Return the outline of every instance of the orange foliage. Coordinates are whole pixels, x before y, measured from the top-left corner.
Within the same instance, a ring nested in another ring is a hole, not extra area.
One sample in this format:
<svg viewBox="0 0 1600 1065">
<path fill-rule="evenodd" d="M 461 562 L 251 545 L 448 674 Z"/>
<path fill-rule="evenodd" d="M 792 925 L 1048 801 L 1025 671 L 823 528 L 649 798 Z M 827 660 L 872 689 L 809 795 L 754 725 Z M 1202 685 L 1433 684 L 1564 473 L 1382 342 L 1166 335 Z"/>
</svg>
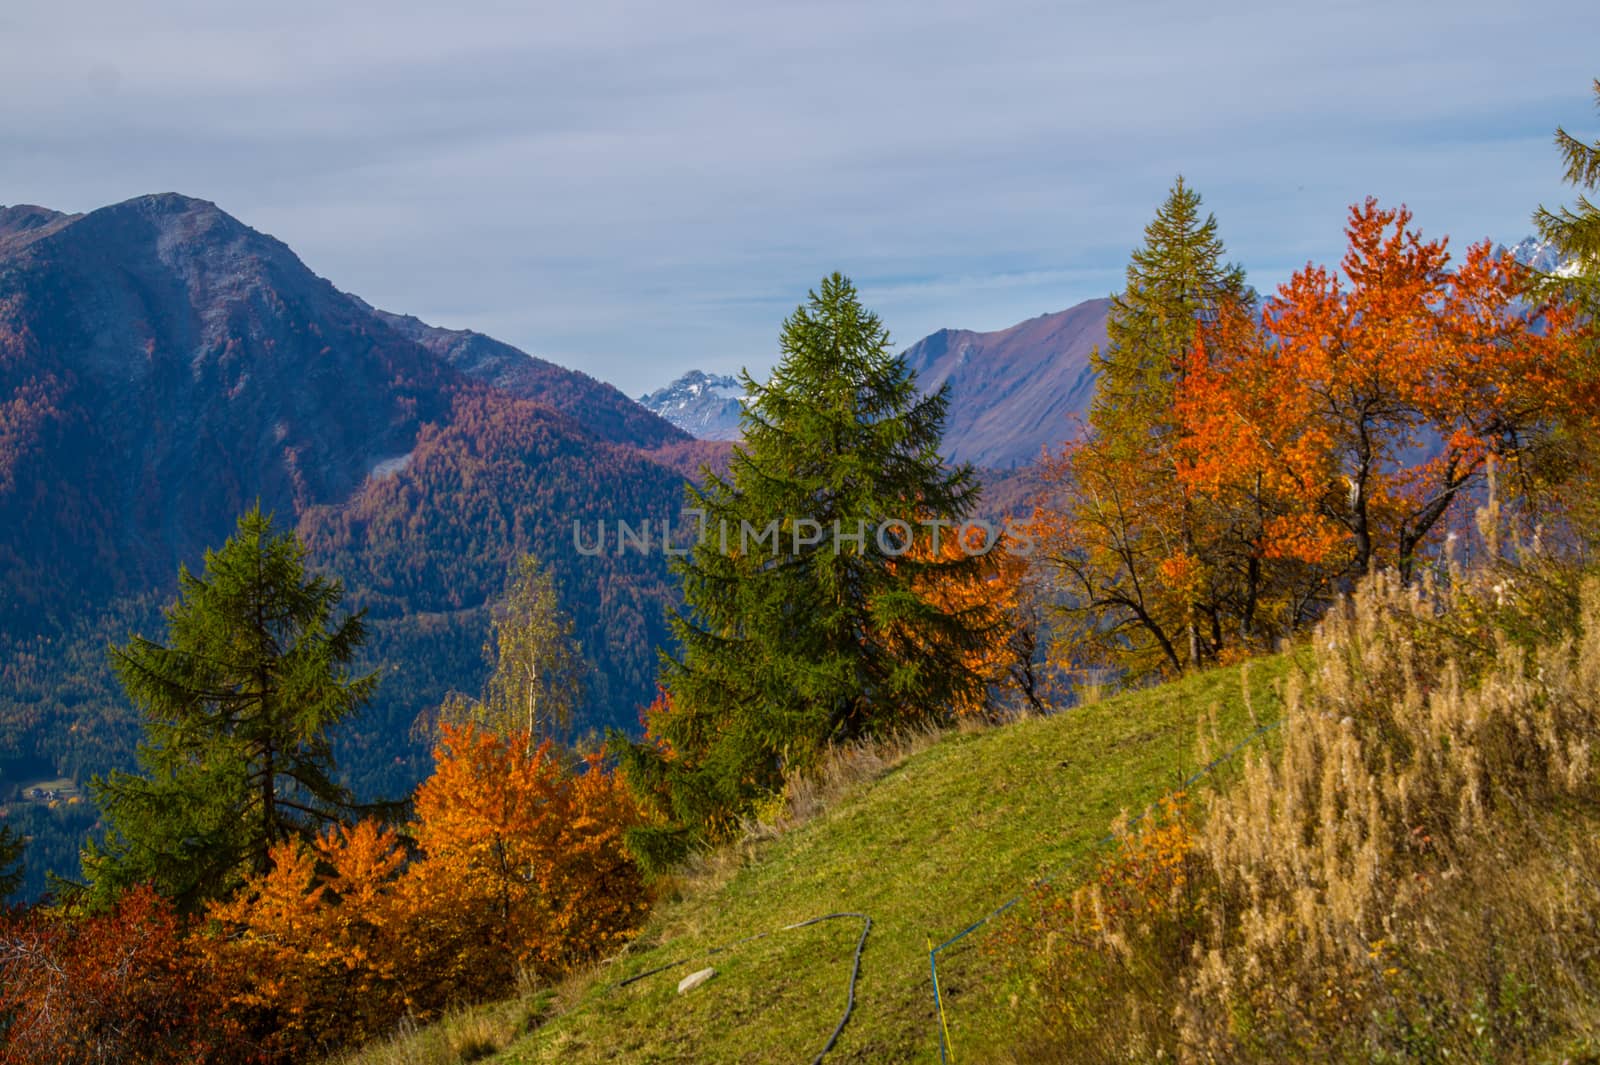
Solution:
<svg viewBox="0 0 1600 1065">
<path fill-rule="evenodd" d="M 1528 304 L 1528 275 L 1512 259 L 1480 243 L 1454 264 L 1443 240 L 1425 240 L 1411 228 L 1409 211 L 1383 209 L 1370 200 L 1350 212 L 1347 252 L 1338 271 L 1309 265 L 1291 278 L 1258 316 L 1253 298 L 1221 298 L 1201 318 L 1187 357 L 1170 379 L 1170 408 L 1157 421 L 1170 429 L 1109 435 L 1100 428 L 1043 464 L 1042 477 L 1057 498 L 1040 508 L 1033 526 L 1066 602 L 1054 639 L 1070 665 L 1107 664 L 1133 676 L 1229 661 L 1305 628 L 1336 595 L 1373 567 L 1394 567 L 1408 579 L 1467 500 L 1480 494 L 1491 459 L 1510 471 L 1510 499 L 1532 522 L 1572 505 L 1572 476 L 1600 409 L 1600 376 L 1584 354 L 1590 326 L 1561 303 Z"/>
<path fill-rule="evenodd" d="M 49 1062 L 122 1062 L 138 1065 L 203 1061 L 220 1063 L 262 1061 L 243 1029 L 224 1012 L 226 977 L 214 971 L 194 948 L 172 906 L 146 886 L 126 893 L 109 914 L 75 917 L 39 910 L 7 916 L 0 912 L 0 1065 L 37 1065 Z"/>
<path fill-rule="evenodd" d="M 1027 528 L 1056 577 L 1056 586 L 1069 608 L 1057 618 L 1052 656 L 1060 669 L 1070 673 L 1088 667 L 1110 667 L 1135 675 L 1181 671 L 1205 658 L 1196 642 L 1185 638 L 1197 630 L 1197 600 L 1214 609 L 1222 597 L 1212 591 L 1216 558 L 1212 531 L 1195 511 L 1193 496 L 1175 476 L 1167 449 L 1132 461 L 1111 438 L 1096 433 L 1068 443 L 1040 463 L 1040 478 L 1046 489 L 1046 501 L 1035 512 Z"/>
<path fill-rule="evenodd" d="M 547 741 L 525 758 L 526 735 L 500 736 L 470 728 L 446 728 L 436 753 L 437 771 L 417 792 L 415 836 L 426 856 L 413 873 L 452 901 L 452 909 L 472 927 L 460 929 L 462 942 L 480 945 L 482 971 L 512 977 L 517 966 L 557 974 L 616 949 L 642 920 L 649 901 L 637 869 L 622 849 L 622 834 L 639 819 L 627 789 L 591 755 L 582 772 L 571 772 L 559 759 L 557 749 Z"/>
<path fill-rule="evenodd" d="M 919 583 L 917 592 L 944 612 L 990 624 L 990 635 L 977 647 L 965 653 L 966 665 L 985 680 L 985 691 L 961 702 L 954 709 L 959 717 L 981 716 L 993 710 L 998 692 L 1013 691 L 1028 699 L 1035 691 L 1031 670 L 1036 626 L 1027 614 L 1023 583 L 1027 568 L 1027 559 L 1008 550 L 1004 538 L 992 546 L 986 538 L 991 534 L 979 526 L 966 526 L 939 540 L 938 556 L 945 560 L 956 560 L 966 555 L 981 557 L 982 565 L 954 576 L 948 571 L 930 571 Z M 915 542 L 908 556 L 921 561 L 934 558 L 932 539 Z"/>
<path fill-rule="evenodd" d="M 236 976 L 230 1008 L 265 1034 L 276 1054 L 296 1060 L 312 1049 L 325 1051 L 367 1039 L 390 1028 L 409 1008 L 433 1005 L 412 1000 L 406 942 L 415 931 L 393 888 L 405 856 L 394 831 L 368 820 L 352 828 L 334 827 L 309 846 L 295 839 L 275 847 L 270 870 L 233 898 L 210 908 L 208 915 L 222 933 L 199 940 L 217 969 Z"/>
<path fill-rule="evenodd" d="M 1536 492 L 1539 452 L 1554 424 L 1591 417 L 1600 385 L 1577 359 L 1575 312 L 1564 306 L 1519 307 L 1527 276 L 1508 255 L 1495 256 L 1487 243 L 1474 246 L 1453 271 L 1445 240 L 1425 241 L 1410 226 L 1410 211 L 1381 209 L 1371 200 L 1351 210 L 1341 275 L 1310 265 L 1293 276 L 1267 305 L 1264 329 L 1242 308 L 1230 308 L 1204 333 L 1193 355 L 1176 406 L 1189 443 L 1178 473 L 1193 490 L 1245 498 L 1263 514 L 1261 552 L 1357 574 L 1375 563 L 1409 569 L 1418 551 L 1495 453 L 1517 464 L 1523 489 Z"/>
<path fill-rule="evenodd" d="M 637 869 L 622 851 L 621 836 L 637 818 L 625 788 L 592 757 L 580 773 L 570 769 L 549 741 L 526 755 L 526 735 L 502 737 L 471 727 L 446 726 L 436 752 L 436 773 L 417 791 L 412 856 L 394 831 L 373 821 L 331 829 L 311 845 L 291 840 L 274 849 L 271 870 L 207 913 L 218 934 L 202 939 L 211 966 L 235 978 L 229 1008 L 270 1037 L 271 1052 L 290 1061 L 363 1041 L 392 1028 L 405 1015 L 427 1020 L 451 1004 L 487 999 L 510 990 L 522 970 L 552 976 L 616 949 L 641 922 L 649 901 Z"/>
</svg>

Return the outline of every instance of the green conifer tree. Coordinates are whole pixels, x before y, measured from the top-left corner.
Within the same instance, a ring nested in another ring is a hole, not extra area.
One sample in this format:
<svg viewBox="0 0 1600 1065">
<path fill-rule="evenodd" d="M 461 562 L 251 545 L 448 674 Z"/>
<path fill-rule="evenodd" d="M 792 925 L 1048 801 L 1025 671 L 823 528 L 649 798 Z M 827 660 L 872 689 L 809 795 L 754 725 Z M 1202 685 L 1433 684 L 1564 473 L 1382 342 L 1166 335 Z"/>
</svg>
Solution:
<svg viewBox="0 0 1600 1065">
<path fill-rule="evenodd" d="M 1551 210 L 1542 206 L 1535 212 L 1534 222 L 1542 238 L 1553 243 L 1573 269 L 1533 279 L 1535 295 L 1574 302 L 1592 323 L 1600 319 L 1600 206 L 1580 191 L 1574 204 Z M 1588 423 L 1580 420 L 1561 426 L 1557 439 L 1562 445 L 1545 457 L 1555 464 L 1554 477 L 1575 479 L 1589 487 L 1570 493 L 1568 523 L 1582 540 L 1594 546 L 1600 537 L 1600 461 L 1600 441 Z M 1564 180 L 1582 191 L 1600 189 L 1600 140 L 1588 145 L 1558 125 L 1554 139 L 1564 161 Z M 1591 330 L 1582 352 L 1590 362 L 1590 374 L 1600 374 L 1600 333 Z M 1597 108 L 1600 108 L 1600 78 L 1593 85 Z"/>
<path fill-rule="evenodd" d="M 1600 288 L 1600 207 L 1580 192 L 1573 207 L 1561 207 L 1554 211 L 1541 207 L 1535 215 L 1534 221 L 1541 235 L 1553 243 L 1578 265 L 1580 282 L 1585 282 L 1591 300 Z M 1555 139 L 1565 165 L 1564 179 L 1575 187 L 1592 191 L 1600 187 L 1600 141 L 1588 145 L 1558 126 Z M 1600 108 L 1600 79 L 1595 79 L 1594 86 L 1597 108 Z"/>
<path fill-rule="evenodd" d="M 1214 215 L 1201 216 L 1202 197 L 1179 176 L 1145 232 L 1145 244 L 1134 251 L 1126 271 L 1126 289 L 1113 297 L 1107 324 L 1107 344 L 1092 351 L 1091 361 L 1099 376 L 1090 411 L 1090 425 L 1107 444 L 1139 460 L 1148 457 L 1174 429 L 1172 400 L 1200 322 L 1215 312 L 1221 300 L 1242 298 L 1246 292 L 1243 268 L 1223 262 L 1225 251 Z"/>
<path fill-rule="evenodd" d="M 680 652 L 663 656 L 669 706 L 652 725 L 666 746 L 621 743 L 623 767 L 641 794 L 656 800 L 673 828 L 639 831 L 634 850 L 657 867 L 673 859 L 686 839 L 729 831 L 757 796 L 780 787 L 785 773 L 809 765 L 827 745 L 944 717 L 955 702 L 982 690 L 968 653 L 992 636 L 997 621 L 982 609 L 945 611 L 917 591 L 926 581 L 959 576 L 982 564 L 974 554 L 938 558 L 929 548 L 936 531 L 947 544 L 977 501 L 978 486 L 970 466 L 949 467 L 940 453 L 948 390 L 919 396 L 914 375 L 890 349 L 888 335 L 846 278 L 834 273 L 783 324 L 780 362 L 766 385 L 744 374 L 743 443 L 733 454 L 728 474 L 689 492 L 690 507 L 703 513 L 704 540 L 676 567 L 687 605 L 672 621 Z"/>
<path fill-rule="evenodd" d="M 360 613 L 332 623 L 343 589 L 337 580 L 306 574 L 303 549 L 293 534 L 278 534 L 258 506 L 239 520 L 236 533 L 220 550 L 207 552 L 201 577 L 180 568 L 178 600 L 167 610 L 168 644 L 137 637 L 111 650 L 113 664 L 129 696 L 145 715 L 145 735 L 138 749 L 139 773 L 114 772 L 90 786 L 108 827 L 104 839 L 86 846 L 83 861 L 92 900 L 103 904 L 132 884 L 148 881 L 185 908 L 229 894 L 246 874 L 266 871 L 271 847 L 289 836 L 309 834 L 356 811 L 351 795 L 336 781 L 329 732 L 370 698 L 377 675 L 352 676 L 349 665 L 365 634 Z"/>
</svg>

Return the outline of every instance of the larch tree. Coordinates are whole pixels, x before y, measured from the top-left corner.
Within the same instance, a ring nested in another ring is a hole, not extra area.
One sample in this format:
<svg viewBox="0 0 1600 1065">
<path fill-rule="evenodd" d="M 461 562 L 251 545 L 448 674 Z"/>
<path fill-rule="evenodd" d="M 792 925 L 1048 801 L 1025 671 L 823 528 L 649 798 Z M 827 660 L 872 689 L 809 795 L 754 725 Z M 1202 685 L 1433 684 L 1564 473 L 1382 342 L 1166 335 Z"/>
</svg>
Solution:
<svg viewBox="0 0 1600 1065">
<path fill-rule="evenodd" d="M 231 893 L 247 875 L 266 872 L 274 845 L 293 836 L 308 837 L 357 810 L 351 794 L 337 782 L 329 733 L 370 698 L 377 674 L 355 675 L 349 667 L 365 633 L 360 613 L 333 619 L 343 591 L 339 581 L 306 572 L 303 548 L 292 533 L 279 534 L 258 507 L 239 519 L 236 533 L 220 549 L 206 552 L 202 575 L 180 568 L 178 600 L 166 611 L 167 644 L 137 636 L 111 650 L 114 668 L 130 698 L 143 713 L 145 733 L 138 749 L 139 772 L 96 777 L 91 787 L 108 827 L 103 839 L 87 844 L 83 859 L 92 900 L 104 904 L 133 884 L 148 882 L 187 909 Z"/>
<path fill-rule="evenodd" d="M 1153 220 L 1146 226 L 1144 245 L 1131 253 L 1124 290 L 1114 296 L 1107 322 L 1107 344 L 1092 351 L 1091 362 L 1098 376 L 1088 424 L 1111 452 L 1137 460 L 1151 458 L 1152 450 L 1167 445 L 1180 428 L 1173 412 L 1173 396 L 1181 385 L 1199 326 L 1215 318 L 1220 302 L 1241 299 L 1247 293 L 1243 268 L 1224 262 L 1225 250 L 1214 214 L 1201 214 L 1203 198 L 1179 176 Z"/>
<path fill-rule="evenodd" d="M 1090 356 L 1098 378 L 1085 435 L 1043 463 L 1044 476 L 1058 495 L 1041 512 L 1037 525 L 1066 603 L 1060 651 L 1075 664 L 1112 662 L 1133 672 L 1182 671 L 1214 658 L 1221 642 L 1219 581 L 1208 519 L 1176 475 L 1183 428 L 1174 414 L 1174 397 L 1181 389 L 1199 329 L 1218 316 L 1221 305 L 1250 299 L 1241 268 L 1226 263 L 1215 217 L 1201 212 L 1202 197 L 1180 177 L 1145 231 L 1144 245 L 1132 254 L 1123 291 L 1114 297 L 1107 324 L 1107 342 Z"/>
</svg>

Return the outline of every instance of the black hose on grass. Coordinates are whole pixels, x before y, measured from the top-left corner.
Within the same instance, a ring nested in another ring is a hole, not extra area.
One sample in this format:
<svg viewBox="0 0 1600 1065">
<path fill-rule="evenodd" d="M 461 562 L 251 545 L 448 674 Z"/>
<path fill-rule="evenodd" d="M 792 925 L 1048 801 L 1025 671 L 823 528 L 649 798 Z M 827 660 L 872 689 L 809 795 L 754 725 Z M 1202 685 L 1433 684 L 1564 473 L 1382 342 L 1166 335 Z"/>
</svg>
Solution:
<svg viewBox="0 0 1600 1065">
<path fill-rule="evenodd" d="M 843 1015 L 821 1051 L 814 1057 L 812 1065 L 820 1065 L 825 1055 L 832 1050 L 850 1018 L 855 1005 L 855 991 L 860 970 L 861 958 L 867 938 L 873 922 L 869 916 L 859 913 L 834 913 L 789 926 L 791 928 L 798 928 L 836 918 L 860 918 L 863 922 L 863 927 L 855 950 L 852 971 L 847 990 L 847 1003 Z"/>
<path fill-rule="evenodd" d="M 666 964 L 629 977 L 617 983 L 614 989 L 620 989 L 641 980 L 668 970 L 678 968 L 690 962 L 709 958 L 748 943 L 782 932 L 804 928 L 829 920 L 852 918 L 862 920 L 863 927 L 855 949 L 851 974 L 847 988 L 847 1000 L 844 1012 L 826 1043 L 812 1060 L 812 1065 L 819 1065 L 827 1054 L 832 1051 L 852 1015 L 855 1005 L 855 995 L 864 947 L 872 926 L 872 919 L 866 914 L 854 912 L 835 912 L 738 939 L 700 954 Z"/>
</svg>

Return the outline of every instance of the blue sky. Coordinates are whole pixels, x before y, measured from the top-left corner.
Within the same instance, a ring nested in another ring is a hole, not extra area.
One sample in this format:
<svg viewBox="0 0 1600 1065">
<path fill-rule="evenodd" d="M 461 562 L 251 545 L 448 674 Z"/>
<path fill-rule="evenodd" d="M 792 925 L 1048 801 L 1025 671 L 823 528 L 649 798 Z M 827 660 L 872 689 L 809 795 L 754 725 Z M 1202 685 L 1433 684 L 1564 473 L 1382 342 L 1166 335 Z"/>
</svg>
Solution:
<svg viewBox="0 0 1600 1065">
<path fill-rule="evenodd" d="M 691 368 L 762 371 L 773 362 L 778 323 L 827 270 L 850 273 L 902 345 L 945 325 L 990 330 L 1112 291 L 1148 217 L 1180 170 L 1206 197 L 1234 257 L 1267 289 L 1307 261 L 1337 259 L 1345 208 L 1368 194 L 1412 206 L 1425 233 L 1517 240 L 1536 204 L 1565 198 L 1550 137 L 1556 124 L 1594 136 L 1591 80 L 1600 74 L 1600 7 L 1589 2 L 1259 4 L 878 2 L 476 3 L 429 5 L 326 3 L 26 2 L 1 8 L 0 201 L 83 210 L 151 191 L 199 195 L 292 245 L 315 271 L 380 306 L 450 326 L 478 329 L 641 394 Z"/>
</svg>

